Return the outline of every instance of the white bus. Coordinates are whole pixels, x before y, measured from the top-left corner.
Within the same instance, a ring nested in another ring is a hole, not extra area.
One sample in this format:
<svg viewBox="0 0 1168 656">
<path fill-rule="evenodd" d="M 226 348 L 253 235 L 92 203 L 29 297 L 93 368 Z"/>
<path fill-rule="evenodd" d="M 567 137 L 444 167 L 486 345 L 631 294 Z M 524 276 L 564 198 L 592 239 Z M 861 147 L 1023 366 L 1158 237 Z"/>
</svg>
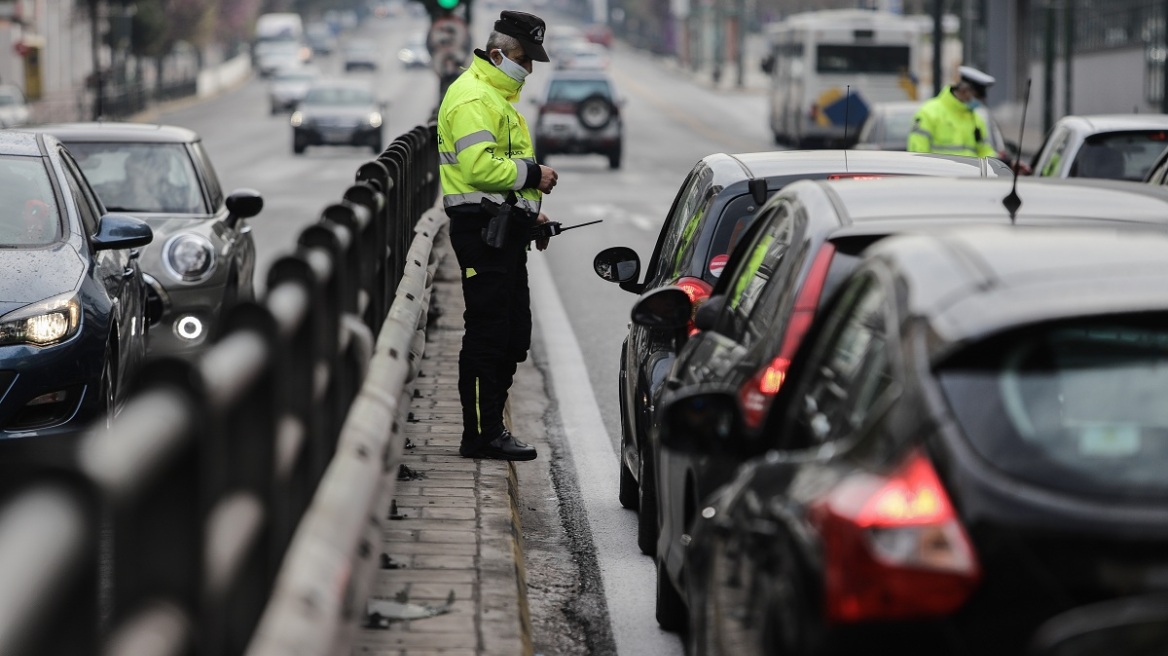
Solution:
<svg viewBox="0 0 1168 656">
<path fill-rule="evenodd" d="M 845 147 L 854 141 L 872 103 L 917 99 L 918 88 L 916 67 L 922 34 L 921 22 L 897 14 L 856 9 L 818 11 L 796 14 L 767 27 L 771 50 L 762 67 L 771 74 L 770 107 L 770 125 L 777 144 L 799 147 Z"/>
</svg>

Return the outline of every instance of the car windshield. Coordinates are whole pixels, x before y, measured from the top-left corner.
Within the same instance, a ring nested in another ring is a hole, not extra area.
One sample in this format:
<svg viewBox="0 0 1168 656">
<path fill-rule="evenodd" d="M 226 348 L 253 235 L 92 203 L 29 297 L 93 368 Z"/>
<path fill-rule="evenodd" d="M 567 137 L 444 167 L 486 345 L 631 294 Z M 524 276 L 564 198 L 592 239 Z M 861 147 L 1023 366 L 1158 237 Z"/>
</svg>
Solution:
<svg viewBox="0 0 1168 656">
<path fill-rule="evenodd" d="M 108 211 L 189 214 L 208 214 L 194 166 L 183 144 L 153 143 L 66 143 Z"/>
<path fill-rule="evenodd" d="M 1168 404 L 1163 403 L 1162 390 L 1168 389 L 1168 316 L 1158 315 L 1065 323 L 1003 335 L 965 352 L 938 372 L 943 391 L 966 438 L 985 461 L 1009 474 L 1049 488 L 1107 496 L 1168 495 L 1168 480 L 1162 475 L 1168 465 Z"/>
<path fill-rule="evenodd" d="M 1141 182 L 1145 179 L 1158 157 L 1168 145 L 1168 130 L 1143 130 L 1138 131 L 1103 133 L 1088 138 L 1076 156 L 1069 176 L 1127 180 Z"/>
<path fill-rule="evenodd" d="M 280 54 L 298 54 L 300 49 L 300 43 L 294 40 L 282 40 L 280 41 L 265 41 L 257 44 L 256 49 L 257 54 L 263 55 Z"/>
<path fill-rule="evenodd" d="M 604 79 L 560 79 L 551 81 L 548 90 L 548 101 L 567 101 L 576 102 L 595 94 L 601 95 L 605 97 L 612 97 L 608 81 Z"/>
<path fill-rule="evenodd" d="M 60 216 L 48 173 L 41 158 L 28 157 L 0 157 L 0 209 L 0 247 L 49 245 L 61 236 Z"/>
<path fill-rule="evenodd" d="M 284 83 L 299 83 L 312 81 L 316 76 L 314 72 L 307 71 L 283 70 L 276 73 L 273 78 L 273 82 Z"/>
<path fill-rule="evenodd" d="M 308 104 L 333 105 L 339 106 L 350 105 L 364 105 L 373 104 L 372 92 L 366 89 L 339 87 L 317 87 L 309 90 L 306 95 L 304 102 Z"/>
</svg>

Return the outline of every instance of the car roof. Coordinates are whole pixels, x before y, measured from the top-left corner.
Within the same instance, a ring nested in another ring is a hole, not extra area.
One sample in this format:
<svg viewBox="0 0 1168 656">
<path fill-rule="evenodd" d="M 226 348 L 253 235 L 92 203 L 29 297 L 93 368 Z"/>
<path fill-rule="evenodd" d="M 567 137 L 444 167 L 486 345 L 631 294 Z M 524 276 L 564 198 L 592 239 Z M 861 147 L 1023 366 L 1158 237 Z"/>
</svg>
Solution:
<svg viewBox="0 0 1168 656">
<path fill-rule="evenodd" d="M 733 161 L 745 172 L 744 177 L 769 178 L 804 174 L 811 175 L 822 173 L 860 174 L 877 172 L 887 175 L 915 175 L 981 177 L 986 171 L 985 160 L 977 158 L 894 151 L 829 150 L 800 150 L 796 151 L 771 151 L 728 155 L 718 154 L 708 156 L 703 160 L 713 167 L 721 168 L 728 161 Z M 1005 173 L 1006 169 L 1003 163 L 999 170 Z"/>
<path fill-rule="evenodd" d="M 6 129 L 0 131 L 0 154 L 4 155 L 27 156 L 44 156 L 36 139 L 36 134 L 30 131 Z"/>
<path fill-rule="evenodd" d="M 53 135 L 66 142 L 110 142 L 191 143 L 200 141 L 199 135 L 192 130 L 178 126 L 142 123 L 95 121 L 39 125 L 35 130 Z"/>
<path fill-rule="evenodd" d="M 864 224 L 873 222 L 910 224 L 915 220 L 943 217 L 961 219 L 1010 218 L 1002 200 L 1010 194 L 1015 182 L 1009 178 L 980 179 L 932 177 L 891 177 L 875 180 L 808 180 L 791 183 L 782 194 L 802 193 L 828 197 L 844 225 L 862 229 Z M 1168 189 L 1142 183 L 1089 179 L 1021 178 L 1016 181 L 1017 193 L 1022 202 L 1016 214 L 1017 223 L 1058 221 L 1063 222 L 1113 222 L 1117 227 L 1126 224 L 1154 224 L 1168 228 Z"/>
<path fill-rule="evenodd" d="M 964 345 L 1016 327 L 1061 319 L 1168 309 L 1168 297 L 1162 293 L 1168 278 L 1168 233 L 1059 226 L 1041 227 L 981 226 L 894 236 L 873 245 L 864 259 L 879 262 L 891 270 L 899 289 L 905 290 L 910 317 L 928 325 L 930 360 L 940 362 Z"/>
<path fill-rule="evenodd" d="M 1059 120 L 1058 124 L 1094 133 L 1131 130 L 1168 129 L 1168 114 L 1106 114 L 1104 115 L 1075 115 L 1065 116 Z"/>
</svg>

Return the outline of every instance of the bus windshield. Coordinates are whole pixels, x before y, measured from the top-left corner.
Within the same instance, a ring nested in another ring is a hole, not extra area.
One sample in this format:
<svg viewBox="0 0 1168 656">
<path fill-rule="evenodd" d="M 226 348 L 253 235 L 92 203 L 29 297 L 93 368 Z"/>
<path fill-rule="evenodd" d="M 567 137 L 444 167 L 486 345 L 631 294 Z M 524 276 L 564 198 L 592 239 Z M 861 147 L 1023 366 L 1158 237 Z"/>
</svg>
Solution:
<svg viewBox="0 0 1168 656">
<path fill-rule="evenodd" d="M 816 68 L 818 73 L 859 73 L 900 74 L 911 70 L 910 61 L 910 48 L 906 45 L 854 45 L 822 44 L 817 46 Z"/>
</svg>

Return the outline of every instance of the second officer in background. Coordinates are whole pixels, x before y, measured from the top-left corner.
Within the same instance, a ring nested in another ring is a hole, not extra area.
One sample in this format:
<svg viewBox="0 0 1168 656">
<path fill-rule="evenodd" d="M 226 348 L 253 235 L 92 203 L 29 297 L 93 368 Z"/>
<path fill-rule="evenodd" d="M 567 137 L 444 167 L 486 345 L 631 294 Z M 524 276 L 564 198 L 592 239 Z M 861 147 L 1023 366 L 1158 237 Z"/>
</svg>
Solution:
<svg viewBox="0 0 1168 656">
<path fill-rule="evenodd" d="M 533 142 L 525 120 L 514 106 L 535 61 L 550 61 L 543 47 L 545 21 L 529 13 L 503 10 L 483 49 L 475 49 L 471 65 L 447 89 L 438 112 L 438 143 L 443 204 L 450 219 L 450 239 L 462 272 L 465 332 L 459 358 L 459 393 L 463 417 L 461 456 L 510 460 L 531 460 L 537 456 L 535 448 L 516 439 L 503 423 L 503 411 L 518 364 L 526 359 L 532 328 L 526 256 L 532 225 L 549 221 L 540 211 L 542 196 L 555 188 L 557 172 L 535 162 Z M 536 242 L 540 251 L 547 247 L 546 237 Z"/>
</svg>

